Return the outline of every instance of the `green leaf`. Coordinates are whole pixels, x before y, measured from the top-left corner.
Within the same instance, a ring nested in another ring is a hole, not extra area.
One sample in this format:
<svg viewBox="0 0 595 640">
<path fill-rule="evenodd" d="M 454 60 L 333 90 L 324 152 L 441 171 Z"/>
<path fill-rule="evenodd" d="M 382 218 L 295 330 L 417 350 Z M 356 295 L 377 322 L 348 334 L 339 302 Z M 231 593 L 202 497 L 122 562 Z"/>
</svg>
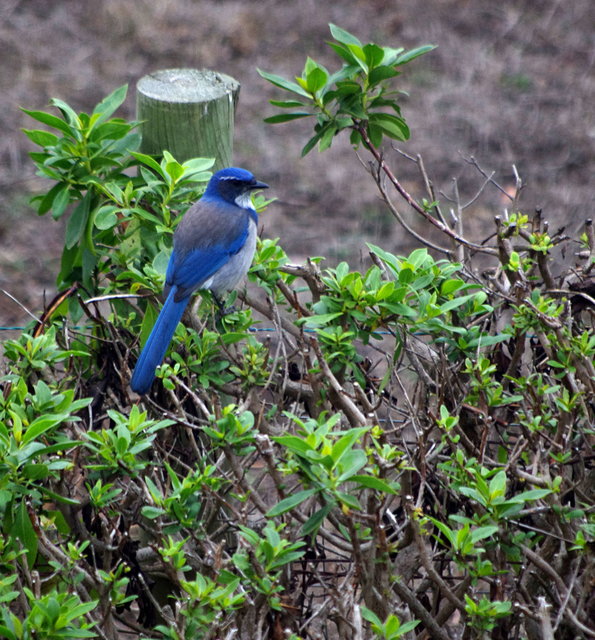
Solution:
<svg viewBox="0 0 595 640">
<path fill-rule="evenodd" d="M 353 476 L 355 474 L 367 464 L 367 457 L 364 451 L 360 449 L 347 451 L 342 457 L 341 461 L 337 468 L 342 472 L 337 479 L 339 483 L 347 481 L 349 477 Z"/>
<path fill-rule="evenodd" d="M 267 512 L 267 517 L 275 517 L 283 514 L 298 506 L 300 504 L 318 492 L 318 489 L 314 488 L 300 491 L 282 500 Z"/>
<path fill-rule="evenodd" d="M 40 201 L 37 207 L 38 214 L 42 215 L 46 213 L 51 209 L 53 204 L 55 200 L 60 194 L 65 193 L 66 195 L 66 199 L 68 199 L 68 185 L 61 183 L 57 183 L 50 189 Z"/>
<path fill-rule="evenodd" d="M 371 70 L 368 79 L 370 85 L 375 85 L 382 81 L 396 76 L 400 74 L 394 67 L 383 65 L 384 66 L 379 66 Z"/>
<path fill-rule="evenodd" d="M 322 136 L 321 131 L 312 137 L 306 144 L 303 148 L 301 152 L 301 157 L 305 157 L 316 145 Z"/>
<path fill-rule="evenodd" d="M 350 65 L 348 69 L 356 70 L 360 66 L 359 62 L 357 58 L 353 53 L 347 46 L 330 42 L 327 44 L 344 60 Z M 335 81 L 337 80 L 335 77 Z"/>
<path fill-rule="evenodd" d="M 22 443 L 26 444 L 34 440 L 47 431 L 62 421 L 66 417 L 59 415 L 45 415 L 37 418 L 30 424 L 23 436 Z"/>
<path fill-rule="evenodd" d="M 494 475 L 489 484 L 489 493 L 490 499 L 497 497 L 504 496 L 506 491 L 507 479 L 505 471 L 502 470 Z"/>
<path fill-rule="evenodd" d="M 456 538 L 456 534 L 454 530 L 449 527 L 444 523 L 434 518 L 429 518 L 432 522 L 440 531 L 454 548 Z"/>
<path fill-rule="evenodd" d="M 155 519 L 166 513 L 162 508 L 150 506 L 146 505 L 141 508 L 141 514 L 145 517 L 151 520 Z"/>
<path fill-rule="evenodd" d="M 23 637 L 19 630 L 18 635 L 14 631 L 6 626 L 0 624 L 0 637 L 5 638 L 8 640 L 19 640 Z M 22 628 L 21 624 L 17 617 L 13 614 L 7 611 L 5 614 L 5 619 L 10 617 L 10 623 L 18 628 Z M 19 593 L 16 594 L 19 595 Z"/>
<path fill-rule="evenodd" d="M 366 607 L 362 605 L 361 608 L 361 613 L 363 618 L 380 629 L 383 627 L 383 624 L 379 617 L 376 614 Z"/>
<path fill-rule="evenodd" d="M 407 318 L 415 318 L 418 316 L 418 312 L 413 308 L 403 303 L 382 302 L 381 307 L 385 309 L 398 316 L 401 316 Z"/>
<path fill-rule="evenodd" d="M 375 113 L 370 116 L 369 122 L 380 127 L 384 131 L 386 135 L 394 139 L 404 141 L 409 139 L 410 135 L 409 129 L 404 120 L 400 117 L 384 113 Z"/>
<path fill-rule="evenodd" d="M 480 492 L 473 488 L 465 486 L 459 487 L 459 492 L 462 494 L 475 500 L 484 506 L 486 506 L 486 500 L 484 496 Z"/>
<path fill-rule="evenodd" d="M 485 538 L 489 537 L 498 532 L 498 526 L 494 525 L 490 525 L 488 526 L 480 527 L 476 529 L 472 530 L 470 536 L 473 543 Z"/>
<path fill-rule="evenodd" d="M 323 521 L 333 508 L 335 505 L 331 503 L 325 505 L 311 516 L 303 525 L 300 533 L 305 536 L 311 535 L 316 535 Z"/>
<path fill-rule="evenodd" d="M 334 312 L 336 313 L 317 314 L 319 315 L 310 316 L 306 318 L 304 323 L 306 326 L 313 327 L 330 324 L 334 320 L 342 316 L 344 314 L 341 312 Z"/>
<path fill-rule="evenodd" d="M 80 132 L 80 129 L 84 126 L 81 120 L 75 111 L 65 102 L 57 98 L 53 98 L 50 102 L 50 105 L 58 108 L 61 112 L 64 118 L 71 126 L 75 131 Z"/>
<path fill-rule="evenodd" d="M 460 279 L 449 279 L 442 282 L 440 289 L 442 295 L 446 296 L 452 294 L 457 291 L 466 287 L 465 282 Z"/>
<path fill-rule="evenodd" d="M 305 103 L 295 100 L 279 101 L 281 100 L 269 100 L 269 104 L 282 108 L 291 108 L 302 107 L 306 106 Z"/>
<path fill-rule="evenodd" d="M 354 475 L 346 479 L 349 482 L 355 482 L 364 487 L 376 490 L 385 493 L 394 494 L 398 493 L 395 489 L 382 479 L 373 476 L 363 475 Z"/>
<path fill-rule="evenodd" d="M 551 494 L 553 490 L 547 489 L 533 489 L 525 491 L 510 498 L 509 502 L 520 502 L 533 501 L 541 499 Z"/>
<path fill-rule="evenodd" d="M 474 294 L 464 296 L 460 296 L 447 301 L 438 307 L 442 313 L 446 313 L 451 310 L 459 307 L 466 303 L 476 295 Z"/>
<path fill-rule="evenodd" d="M 103 140 L 119 140 L 126 136 L 131 129 L 131 125 L 125 121 L 119 122 L 120 121 L 111 120 L 95 127 L 90 134 L 89 139 L 96 142 Z"/>
<path fill-rule="evenodd" d="M 89 216 L 91 200 L 93 196 L 89 190 L 85 195 L 70 215 L 67 226 L 66 231 L 65 245 L 67 249 L 72 249 L 82 238 L 85 231 Z"/>
<path fill-rule="evenodd" d="M 400 625 L 399 630 L 399 637 L 404 636 L 415 628 L 420 622 L 420 620 L 411 620 L 404 623 Z"/>
<path fill-rule="evenodd" d="M 109 118 L 125 100 L 127 93 L 128 87 L 127 83 L 115 90 L 101 101 L 97 105 L 93 111 L 93 115 L 98 115 L 99 117 L 94 121 L 94 126 L 96 126 Z"/>
<path fill-rule="evenodd" d="M 356 37 L 350 33 L 334 24 L 330 22 L 329 26 L 331 34 L 335 40 L 344 44 L 349 45 L 353 45 L 357 46 L 362 47 L 361 41 Z"/>
<path fill-rule="evenodd" d="M 270 73 L 257 68 L 257 72 L 266 80 L 278 87 L 291 92 L 302 96 L 311 100 L 310 94 L 296 83 L 295 83 L 275 74 Z"/>
<path fill-rule="evenodd" d="M 334 137 L 337 132 L 337 128 L 332 122 L 329 126 L 325 127 L 324 132 L 320 139 L 319 144 L 319 151 L 322 152 L 329 148 L 331 145 Z"/>
<path fill-rule="evenodd" d="M 306 80 L 308 89 L 311 93 L 316 93 L 325 86 L 328 79 L 328 74 L 325 70 L 320 67 L 316 67 L 307 74 Z"/>
<path fill-rule="evenodd" d="M 384 57 L 382 61 L 384 65 L 394 65 L 399 55 L 401 55 L 404 51 L 404 47 L 395 48 L 388 46 L 383 47 Z"/>
<path fill-rule="evenodd" d="M 49 469 L 48 465 L 39 463 L 27 463 L 22 468 L 22 472 L 24 477 L 31 481 L 36 481 L 47 478 L 49 474 Z M 63 462 L 65 467 L 71 464 L 65 460 Z"/>
<path fill-rule="evenodd" d="M 350 51 L 353 53 L 356 64 L 360 67 L 365 74 L 368 74 L 369 68 L 365 60 L 365 55 L 362 47 L 357 45 L 347 45 Z"/>
<path fill-rule="evenodd" d="M 424 45 L 406 52 L 405 52 L 398 56 L 394 63 L 397 65 L 403 65 L 420 56 L 435 49 L 437 45 Z"/>
<path fill-rule="evenodd" d="M 97 257 L 87 246 L 81 248 L 82 279 L 85 286 L 90 286 L 91 278 L 93 271 L 97 264 Z"/>
<path fill-rule="evenodd" d="M 283 114 L 279 114 L 265 118 L 264 122 L 272 124 L 282 123 L 298 119 L 312 116 L 313 114 L 306 112 L 293 112 L 291 113 Z"/>
<path fill-rule="evenodd" d="M 17 540 L 22 544 L 29 566 L 31 569 L 34 565 L 38 550 L 38 540 L 30 518 L 25 500 L 23 498 L 16 510 L 12 531 Z"/>
<path fill-rule="evenodd" d="M 168 266 L 171 254 L 171 252 L 163 250 L 157 254 L 153 260 L 152 265 L 156 271 L 164 276 L 166 275 L 167 266 Z"/>
<path fill-rule="evenodd" d="M 290 435 L 291 436 L 282 436 L 274 437 L 273 440 L 296 454 L 306 456 L 314 450 L 309 444 L 299 437 Z"/>
<path fill-rule="evenodd" d="M 34 130 L 22 129 L 23 133 L 33 142 L 38 145 L 42 147 L 55 146 L 59 139 L 56 135 L 44 130 Z"/>
<path fill-rule="evenodd" d="M 361 505 L 356 497 L 340 491 L 337 491 L 336 494 L 337 499 L 344 505 L 352 509 L 356 510 L 360 510 L 362 509 Z"/>
<path fill-rule="evenodd" d="M 106 205 L 99 208 L 94 217 L 94 223 L 96 227 L 101 230 L 106 230 L 114 227 L 118 223 L 118 219 L 116 213 L 119 209 L 115 206 L 111 205 Z"/>
<path fill-rule="evenodd" d="M 372 69 L 379 65 L 382 61 L 384 57 L 384 50 L 376 44 L 370 43 L 363 46 L 363 51 L 367 65 Z"/>
<path fill-rule="evenodd" d="M 69 621 L 78 620 L 94 609 L 97 605 L 99 601 L 95 600 L 88 603 L 82 603 L 69 609 L 67 617 Z M 81 633 L 89 634 L 85 637 L 96 637 L 96 634 L 90 631 L 86 631 L 78 628 L 72 630 L 72 635 L 69 637 L 76 638 L 83 634 Z"/>
<path fill-rule="evenodd" d="M 184 167 L 186 174 L 205 173 L 205 176 L 200 179 L 206 181 L 207 181 L 212 173 L 208 170 L 211 169 L 214 163 L 214 158 L 195 157 L 197 158 L 191 158 L 185 161 L 182 166 Z"/>
<path fill-rule="evenodd" d="M 419 248 L 412 251 L 408 258 L 408 262 L 416 267 L 420 267 L 428 264 L 428 259 L 430 262 L 430 264 L 434 264 L 426 248 Z"/>
<path fill-rule="evenodd" d="M 54 200 L 51 207 L 52 211 L 52 218 L 56 220 L 62 216 L 70 202 L 70 198 L 71 194 L 69 189 L 68 184 L 58 183 L 60 189 L 56 192 Z"/>
<path fill-rule="evenodd" d="M 141 327 L 140 336 L 140 340 L 141 346 L 144 346 L 151 332 L 156 320 L 158 315 L 154 308 L 152 304 L 147 304 Z"/>
<path fill-rule="evenodd" d="M 139 152 L 131 151 L 131 155 L 140 162 L 154 170 L 159 176 L 165 177 L 162 167 L 160 165 L 152 156 L 145 154 Z"/>
<path fill-rule="evenodd" d="M 350 138 L 350 143 L 355 147 L 359 147 L 362 141 L 362 139 L 361 134 L 355 129 L 351 131 Z"/>
<path fill-rule="evenodd" d="M 181 177 L 184 173 L 183 167 L 177 161 L 174 160 L 167 162 L 165 166 L 165 170 L 175 184 Z"/>
<path fill-rule="evenodd" d="M 23 109 L 21 110 L 34 119 L 60 131 L 69 136 L 75 138 L 77 137 L 76 132 L 69 124 L 57 116 L 46 112 Z"/>
<path fill-rule="evenodd" d="M 330 454 L 333 460 L 335 467 L 346 452 L 350 450 L 360 437 L 367 431 L 366 427 L 352 428 L 336 442 L 333 447 Z"/>
<path fill-rule="evenodd" d="M 371 122 L 369 122 L 367 128 L 368 136 L 372 145 L 377 148 L 382 144 L 383 132 L 383 128 Z"/>
</svg>

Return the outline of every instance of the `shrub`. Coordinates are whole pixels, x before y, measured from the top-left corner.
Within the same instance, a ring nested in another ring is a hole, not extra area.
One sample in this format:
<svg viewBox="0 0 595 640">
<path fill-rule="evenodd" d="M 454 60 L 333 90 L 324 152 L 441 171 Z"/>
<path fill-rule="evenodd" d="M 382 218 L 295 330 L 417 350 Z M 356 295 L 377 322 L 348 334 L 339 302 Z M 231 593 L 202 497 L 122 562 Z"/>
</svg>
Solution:
<svg viewBox="0 0 595 640">
<path fill-rule="evenodd" d="M 194 315 L 178 327 L 169 358 L 147 398 L 132 398 L 127 386 L 137 346 L 154 321 L 173 228 L 208 179 L 209 159 L 178 163 L 169 152 L 160 161 L 137 152 L 136 125 L 111 117 L 126 94 L 119 88 L 90 114 L 78 114 L 63 102 L 53 101 L 59 113 L 26 112 L 57 132 L 27 131 L 42 150 L 31 155 L 39 170 L 55 184 L 35 201 L 40 214 L 69 215 L 57 297 L 38 325 L 4 346 L 7 365 L 0 408 L 0 507 L 4 532 L 0 544 L 0 635 L 7 638 L 118 637 L 125 633 L 147 638 L 437 638 L 586 637 L 593 604 L 588 598 L 594 533 L 591 459 L 594 417 L 593 271 L 595 240 L 590 220 L 579 239 L 552 232 L 539 214 L 531 217 L 512 206 L 484 243 L 464 234 L 465 204 L 457 203 L 454 220 L 445 216 L 420 161 L 420 182 L 428 191 L 424 200 L 408 194 L 389 165 L 383 139 L 405 140 L 409 133 L 389 84 L 406 64 L 432 47 L 406 51 L 365 43 L 333 25 L 331 46 L 343 63 L 334 74 L 309 58 L 296 82 L 262 71 L 262 76 L 294 96 L 272 103 L 285 111 L 269 120 L 275 124 L 314 116 L 314 133 L 303 150 L 324 149 L 345 132 L 371 156 L 370 172 L 398 223 L 423 245 L 405 257 L 368 244 L 369 267 L 360 273 L 345 263 L 326 268 L 320 258 L 292 265 L 277 240 L 261 239 L 250 275 L 251 289 L 237 295 L 243 306 L 219 320 L 207 295 L 198 304 L 202 327 Z M 436 232 L 419 234 L 401 215 L 391 196 L 397 195 Z M 551 254 L 562 247 L 569 257 L 566 269 L 554 276 Z"/>
</svg>

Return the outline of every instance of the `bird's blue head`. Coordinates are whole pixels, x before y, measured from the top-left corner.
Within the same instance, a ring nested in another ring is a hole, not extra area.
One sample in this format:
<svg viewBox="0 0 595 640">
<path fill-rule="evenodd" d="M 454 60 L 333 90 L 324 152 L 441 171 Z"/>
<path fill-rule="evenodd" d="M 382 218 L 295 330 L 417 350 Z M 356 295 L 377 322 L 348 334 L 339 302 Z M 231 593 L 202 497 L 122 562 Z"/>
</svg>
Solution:
<svg viewBox="0 0 595 640">
<path fill-rule="evenodd" d="M 203 198 L 214 200 L 222 200 L 238 206 L 242 208 L 252 208 L 250 197 L 250 192 L 257 189 L 263 189 L 268 188 L 268 185 L 257 180 L 252 173 L 244 169 L 235 167 L 229 167 L 216 172 L 211 178 L 204 193 Z"/>
</svg>

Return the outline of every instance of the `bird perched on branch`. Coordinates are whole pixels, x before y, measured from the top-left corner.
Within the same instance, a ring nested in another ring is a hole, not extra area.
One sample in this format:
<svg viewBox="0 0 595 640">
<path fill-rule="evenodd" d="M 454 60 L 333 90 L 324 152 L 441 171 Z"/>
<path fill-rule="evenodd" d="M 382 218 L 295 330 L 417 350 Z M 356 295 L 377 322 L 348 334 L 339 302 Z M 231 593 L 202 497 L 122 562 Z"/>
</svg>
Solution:
<svg viewBox="0 0 595 640">
<path fill-rule="evenodd" d="M 148 393 L 155 376 L 155 369 L 162 362 L 172 337 L 192 294 L 198 290 L 210 290 L 217 300 L 219 296 L 233 289 L 246 274 L 252 261 L 256 244 L 258 216 L 251 203 L 251 191 L 268 188 L 268 184 L 258 181 L 248 170 L 232 167 L 217 171 L 211 178 L 201 199 L 189 209 L 177 227 L 173 239 L 173 251 L 168 265 L 164 292 L 167 298 L 137 362 L 130 384 L 133 391 L 139 394 Z"/>
</svg>

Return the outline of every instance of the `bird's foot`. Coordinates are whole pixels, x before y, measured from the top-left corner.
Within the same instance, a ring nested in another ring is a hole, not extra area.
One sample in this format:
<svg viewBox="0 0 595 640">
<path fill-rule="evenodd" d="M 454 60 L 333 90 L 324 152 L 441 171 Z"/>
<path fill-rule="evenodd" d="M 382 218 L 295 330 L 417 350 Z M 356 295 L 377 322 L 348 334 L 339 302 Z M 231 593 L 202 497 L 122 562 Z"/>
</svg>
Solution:
<svg viewBox="0 0 595 640">
<path fill-rule="evenodd" d="M 214 300 L 218 309 L 216 316 L 216 320 L 220 321 L 226 316 L 239 310 L 233 305 L 225 306 L 223 300 L 216 295 L 217 294 L 212 293 L 213 300 Z"/>
</svg>

